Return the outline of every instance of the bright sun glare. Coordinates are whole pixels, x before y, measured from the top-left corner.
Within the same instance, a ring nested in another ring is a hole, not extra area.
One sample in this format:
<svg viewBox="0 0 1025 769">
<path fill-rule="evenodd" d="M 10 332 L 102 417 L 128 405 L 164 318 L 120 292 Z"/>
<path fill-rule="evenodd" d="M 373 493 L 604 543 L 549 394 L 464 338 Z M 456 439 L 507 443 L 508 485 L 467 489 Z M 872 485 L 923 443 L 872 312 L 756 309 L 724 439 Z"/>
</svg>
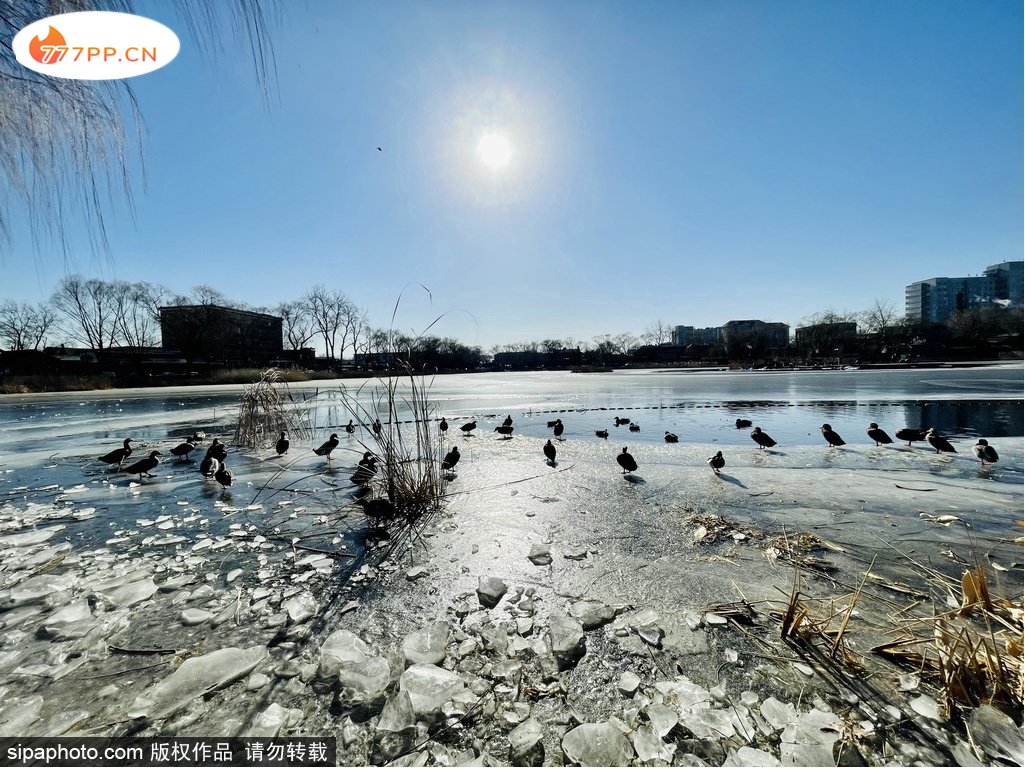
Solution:
<svg viewBox="0 0 1025 769">
<path fill-rule="evenodd" d="M 512 148 L 509 142 L 503 135 L 496 133 L 487 133 L 478 141 L 477 151 L 483 163 L 490 168 L 497 170 L 506 167 L 512 158 Z"/>
</svg>

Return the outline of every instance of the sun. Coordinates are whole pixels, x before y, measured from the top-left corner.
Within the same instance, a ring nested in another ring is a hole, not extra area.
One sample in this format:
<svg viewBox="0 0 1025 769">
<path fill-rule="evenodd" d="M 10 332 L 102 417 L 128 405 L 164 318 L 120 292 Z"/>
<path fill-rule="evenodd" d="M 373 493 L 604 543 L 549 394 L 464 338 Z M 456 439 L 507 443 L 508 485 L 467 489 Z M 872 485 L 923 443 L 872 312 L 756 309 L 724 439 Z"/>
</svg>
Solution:
<svg viewBox="0 0 1025 769">
<path fill-rule="evenodd" d="M 491 169 L 498 170 L 507 166 L 512 158 L 513 152 L 511 144 L 506 137 L 499 133 L 489 132 L 482 136 L 477 145 L 477 152 L 482 162 Z"/>
</svg>

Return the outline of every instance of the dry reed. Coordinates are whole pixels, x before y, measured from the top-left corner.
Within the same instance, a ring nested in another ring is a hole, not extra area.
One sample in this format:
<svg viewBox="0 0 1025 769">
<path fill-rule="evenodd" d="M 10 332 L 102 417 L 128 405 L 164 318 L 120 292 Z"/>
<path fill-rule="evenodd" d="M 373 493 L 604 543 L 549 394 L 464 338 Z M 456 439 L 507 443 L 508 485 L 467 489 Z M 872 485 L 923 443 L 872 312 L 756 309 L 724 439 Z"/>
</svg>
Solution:
<svg viewBox="0 0 1025 769">
<path fill-rule="evenodd" d="M 378 474 L 370 484 L 373 494 L 387 499 L 406 520 L 412 521 L 439 508 L 441 499 L 442 481 L 441 461 L 443 449 L 438 428 L 428 399 L 430 383 L 424 376 L 409 371 L 404 375 L 379 379 L 367 398 L 364 385 L 354 391 L 339 387 L 342 403 L 361 425 L 360 444 L 378 458 Z M 378 432 L 372 427 L 378 420 L 381 426 Z M 408 384 L 408 392 L 400 391 L 403 383 Z"/>
<path fill-rule="evenodd" d="M 239 417 L 234 436 L 235 445 L 257 448 L 271 443 L 277 439 L 282 431 L 297 440 L 309 440 L 313 434 L 308 408 L 296 401 L 277 369 L 271 368 L 264 372 L 259 381 L 245 388 L 241 397 Z"/>
</svg>

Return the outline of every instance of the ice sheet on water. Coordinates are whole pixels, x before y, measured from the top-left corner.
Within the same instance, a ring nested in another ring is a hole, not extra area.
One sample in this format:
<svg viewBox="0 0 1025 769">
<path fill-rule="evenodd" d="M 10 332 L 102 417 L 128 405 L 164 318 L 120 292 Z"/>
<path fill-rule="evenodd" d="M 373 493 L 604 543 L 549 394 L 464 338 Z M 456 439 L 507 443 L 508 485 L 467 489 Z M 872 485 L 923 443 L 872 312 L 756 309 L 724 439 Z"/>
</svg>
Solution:
<svg viewBox="0 0 1025 769">
<path fill-rule="evenodd" d="M 64 525 L 59 525 L 50 527 L 0 536 L 0 548 L 17 547 L 22 547 L 34 545 L 45 542 L 66 528 Z"/>
<path fill-rule="evenodd" d="M 407 692 L 415 713 L 423 715 L 437 713 L 445 703 L 466 687 L 462 678 L 456 673 L 434 665 L 416 664 L 404 671 L 399 680 L 400 691 Z"/>
<path fill-rule="evenodd" d="M 367 660 L 374 656 L 367 644 L 352 632 L 345 630 L 337 630 L 327 638 L 321 648 L 319 674 L 323 678 L 330 678 L 336 676 L 341 668 L 350 664 Z"/>
<path fill-rule="evenodd" d="M 646 762 L 655 760 L 667 762 L 671 762 L 677 747 L 675 743 L 665 743 L 652 726 L 643 725 L 634 730 L 631 736 L 634 749 L 639 759 Z"/>
<path fill-rule="evenodd" d="M 69 589 L 78 581 L 77 575 L 70 570 L 62 573 L 50 574 L 40 574 L 23 579 L 10 589 L 6 604 L 5 608 L 15 607 L 40 600 L 53 593 Z"/>
<path fill-rule="evenodd" d="M 511 753 L 514 760 L 521 758 L 531 751 L 534 747 L 543 737 L 543 729 L 540 723 L 534 717 L 529 717 L 513 729 L 508 736 L 511 748 Z"/>
<path fill-rule="evenodd" d="M 405 659 L 411 663 L 418 663 L 439 664 L 444 660 L 449 636 L 448 624 L 443 621 L 438 621 L 431 626 L 412 632 L 402 640 L 402 648 Z"/>
<path fill-rule="evenodd" d="M 562 742 L 563 751 L 567 759 L 582 766 L 627 766 L 634 757 L 633 746 L 620 730 L 610 723 L 606 722 L 598 724 L 584 723 L 570 730 L 564 736 Z"/>
<path fill-rule="evenodd" d="M 44 703 L 44 698 L 38 694 L 29 696 L 7 699 L 0 708 L 0 737 L 17 737 L 31 734 L 30 727 L 39 720 L 39 715 Z"/>
<path fill-rule="evenodd" d="M 243 649 L 235 647 L 224 648 L 204 655 L 187 659 L 171 674 L 147 691 L 137 697 L 127 714 L 128 718 L 146 717 L 150 719 L 166 718 L 187 705 L 194 699 L 223 687 L 249 674 L 268 654 L 266 647 L 259 645 Z"/>
<path fill-rule="evenodd" d="M 1023 757 L 1023 735 L 1023 728 L 1016 725 L 1008 715 L 985 703 L 973 712 L 970 719 L 970 727 L 973 738 L 984 751 L 991 757 L 1020 766 L 1024 764 Z"/>
</svg>

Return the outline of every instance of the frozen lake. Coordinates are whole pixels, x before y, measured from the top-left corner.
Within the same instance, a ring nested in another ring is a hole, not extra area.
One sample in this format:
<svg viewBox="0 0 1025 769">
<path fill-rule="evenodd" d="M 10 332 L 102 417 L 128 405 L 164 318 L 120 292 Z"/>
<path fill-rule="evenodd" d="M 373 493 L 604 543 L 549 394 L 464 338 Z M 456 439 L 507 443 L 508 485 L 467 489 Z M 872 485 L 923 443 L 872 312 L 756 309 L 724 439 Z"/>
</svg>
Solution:
<svg viewBox="0 0 1025 769">
<path fill-rule="evenodd" d="M 689 627 L 708 605 L 744 600 L 777 601 L 792 578 L 792 567 L 770 555 L 779 536 L 814 535 L 831 544 L 815 552 L 830 568 L 818 589 L 857 584 L 870 569 L 877 584 L 862 602 L 864 647 L 894 595 L 916 601 L 927 595 L 943 606 L 945 590 L 923 580 L 923 564 L 954 581 L 981 556 L 991 565 L 994 591 L 1020 600 L 1023 448 L 1022 366 L 975 369 L 774 373 L 619 372 L 611 374 L 517 373 L 437 377 L 430 399 L 452 425 L 445 446 L 458 442 L 463 457 L 446 489 L 446 507 L 388 553 L 364 550 L 367 519 L 352 500 L 352 466 L 372 436 L 364 427 L 351 437 L 340 428 L 351 418 L 337 389 L 359 390 L 358 379 L 290 389 L 311 411 L 317 434 L 279 459 L 271 449 L 231 449 L 228 461 L 237 481 L 228 491 L 199 475 L 196 461 L 178 462 L 167 451 L 192 432 L 230 443 L 242 387 L 186 388 L 0 397 L 0 695 L 0 734 L 58 734 L 81 727 L 107 733 L 142 708 L 164 709 L 171 657 L 96 690 L 97 682 L 133 665 L 113 650 L 171 648 L 200 654 L 239 646 L 259 671 L 210 699 L 197 696 L 180 719 L 151 722 L 145 734 L 239 734 L 267 707 L 289 706 L 303 734 L 336 734 L 340 724 L 323 689 L 312 689 L 329 633 L 349 628 L 380 654 L 395 657 L 397 641 L 445 616 L 461 638 L 457 648 L 485 649 L 497 626 L 503 639 L 535 661 L 550 659 L 548 630 L 555 614 L 583 598 L 632 608 L 668 633 L 657 653 L 625 627 L 588 630 L 588 654 L 561 682 L 590 722 L 623 713 L 616 682 L 621 672 L 635 669 L 648 685 L 676 668 L 711 688 L 744 645 L 736 633 Z M 749 667 L 729 668 L 734 696 L 749 688 L 802 702 L 807 674 L 788 666 L 748 675 L 766 660 L 750 647 Z M 534 712 L 554 751 L 565 720 L 552 700 L 499 703 L 505 714 L 482 719 L 482 735 Z M 155 447 L 165 454 L 152 479 L 119 475 L 95 460 L 127 437 L 136 440 L 133 461 Z M 892 435 L 903 426 L 936 427 L 959 451 L 939 456 L 923 443 L 877 447 L 864 433 L 873 420 Z M 480 580 L 498 576 L 541 608 L 485 608 L 475 595 Z M 341 764 L 367 764 L 379 703 L 358 727 Z M 458 669 L 468 676 L 506 670 L 514 661 L 489 662 L 464 649 Z M 555 466 L 545 464 L 541 451 L 555 417 L 567 425 Z M 780 443 L 771 451 L 759 451 L 737 418 L 751 419 Z M 1001 453 L 998 464 L 982 468 L 970 450 L 984 436 Z M 334 430 L 342 439 L 331 463 L 311 452 Z M 625 444 L 640 464 L 637 472 L 623 477 L 615 458 Z M 828 449 L 817 428 L 828 421 L 848 443 Z M 718 449 L 727 457 L 722 477 L 713 476 L 705 460 Z M 512 440 L 502 440 L 493 430 L 509 414 L 515 422 Z M 548 566 L 527 557 L 539 546 L 552 549 Z M 456 428 L 475 417 L 477 434 L 465 438 Z M 636 433 L 612 423 L 618 414 L 640 425 Z M 372 400 L 373 380 L 358 395 L 363 404 Z M 666 430 L 679 434 L 679 445 L 662 441 Z M 490 750 L 508 750 L 500 737 Z"/>
<path fill-rule="evenodd" d="M 460 443 L 468 465 L 483 440 L 498 439 L 492 430 L 507 415 L 513 416 L 516 433 L 505 449 L 506 456 L 531 456 L 551 434 L 547 421 L 561 417 L 566 427 L 560 455 L 616 472 L 615 455 L 627 444 L 643 468 L 662 467 L 666 472 L 705 471 L 704 458 L 722 448 L 731 468 L 766 463 L 745 429 L 734 428 L 736 418 L 750 419 L 778 442 L 771 464 L 779 470 L 916 470 L 942 478 L 1022 484 L 1023 370 L 1019 364 L 983 368 L 885 371 L 759 372 L 622 371 L 608 374 L 574 374 L 566 372 L 491 373 L 439 376 L 430 384 L 430 399 L 452 425 L 447 444 Z M 274 486 L 320 497 L 325 484 L 346 495 L 349 475 L 368 435 L 347 436 L 341 429 L 353 415 L 344 407 L 340 386 L 368 404 L 381 384 L 376 380 L 346 380 L 291 387 L 294 397 L 310 407 L 317 435 L 305 445 L 296 439 L 284 464 L 268 451 L 234 451 L 230 463 L 237 482 L 228 493 L 198 475 L 195 462 L 176 462 L 166 452 L 183 437 L 199 430 L 230 444 L 242 386 L 227 386 L 0 397 L 0 493 L 5 500 L 34 500 L 33 489 L 78 487 L 78 500 L 102 503 L 100 514 L 112 524 L 139 514 L 140 507 L 197 504 L 197 500 L 239 506 L 263 502 L 260 491 L 273 476 Z M 164 450 L 159 478 L 132 485 L 131 478 L 107 471 L 93 459 L 118 446 L 125 436 L 134 438 L 137 459 L 153 448 Z M 903 426 L 934 428 L 953 442 L 959 454 L 938 456 L 924 443 L 876 448 L 864 432 L 871 421 L 893 434 Z M 982 470 L 970 451 L 978 436 L 988 438 L 1001 452 L 1001 463 Z M 343 439 L 331 466 L 310 451 L 336 430 Z M 818 428 L 826 421 L 848 442 L 842 449 L 826 449 Z M 456 427 L 473 418 L 479 422 L 475 436 L 465 440 Z M 630 419 L 642 428 L 635 433 L 613 424 L 616 414 Z M 106 535 L 96 528 L 79 536 L 86 542 L 103 542 Z M 679 435 L 680 444 L 670 447 L 662 442 L 666 430 Z M 360 518 L 345 535 L 351 547 L 362 523 Z M 597 429 L 609 429 L 608 442 L 595 437 Z"/>
<path fill-rule="evenodd" d="M 566 418 L 567 436 L 585 437 L 613 422 L 607 411 L 620 411 L 642 426 L 642 432 L 631 435 L 632 442 L 659 442 L 665 429 L 679 434 L 681 442 L 751 445 L 748 432 L 732 428 L 737 417 L 751 419 L 782 444 L 820 443 L 818 426 L 827 421 L 852 444 L 863 442 L 866 425 L 874 421 L 891 433 L 903 426 L 935 427 L 940 434 L 954 438 L 1023 436 L 1023 367 L 1019 364 L 984 368 L 885 371 L 747 372 L 622 371 L 609 374 L 574 374 L 563 372 L 489 373 L 435 377 L 429 391 L 439 413 L 454 422 L 481 416 L 511 414 L 517 421 L 517 434 L 547 434 L 545 414 L 572 411 L 580 415 Z M 68 442 L 96 441 L 97 449 L 130 435 L 138 441 L 154 441 L 181 436 L 194 429 L 222 435 L 232 430 L 242 387 L 222 386 L 125 390 L 0 397 L 0 454 L 41 450 L 59 454 Z M 348 422 L 349 415 L 336 399 L 338 386 L 369 393 L 376 380 L 349 380 L 291 387 L 297 399 L 316 399 L 315 423 L 326 433 Z"/>
</svg>

